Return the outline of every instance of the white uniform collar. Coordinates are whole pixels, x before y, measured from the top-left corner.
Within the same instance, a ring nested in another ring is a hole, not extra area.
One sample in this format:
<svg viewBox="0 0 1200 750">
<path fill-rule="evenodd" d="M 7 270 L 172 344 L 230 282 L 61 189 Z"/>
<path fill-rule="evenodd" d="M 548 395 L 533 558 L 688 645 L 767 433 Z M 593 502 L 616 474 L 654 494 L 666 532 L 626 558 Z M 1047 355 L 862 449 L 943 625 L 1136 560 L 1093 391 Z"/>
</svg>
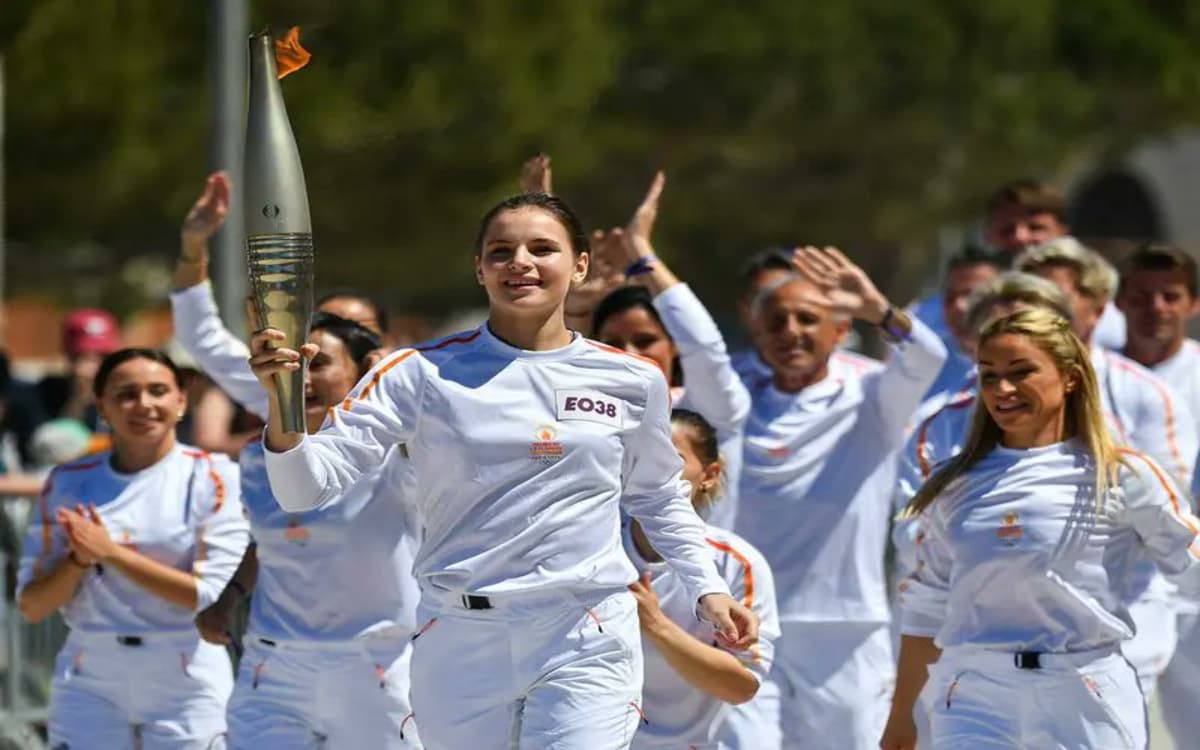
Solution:
<svg viewBox="0 0 1200 750">
<path fill-rule="evenodd" d="M 481 343 L 491 349 L 511 359 L 537 360 L 544 361 L 559 361 L 571 358 L 580 353 L 587 345 L 586 341 L 582 335 L 577 332 L 572 331 L 572 340 L 567 345 L 556 349 L 539 351 L 521 349 L 504 342 L 493 334 L 486 322 L 479 327 Z"/>
<path fill-rule="evenodd" d="M 829 373 L 823 379 L 804 388 L 797 392 L 790 393 L 781 391 L 771 382 L 766 388 L 766 394 L 774 401 L 792 404 L 807 412 L 813 412 L 822 410 L 838 397 L 844 389 L 845 383 L 842 378 Z"/>
</svg>

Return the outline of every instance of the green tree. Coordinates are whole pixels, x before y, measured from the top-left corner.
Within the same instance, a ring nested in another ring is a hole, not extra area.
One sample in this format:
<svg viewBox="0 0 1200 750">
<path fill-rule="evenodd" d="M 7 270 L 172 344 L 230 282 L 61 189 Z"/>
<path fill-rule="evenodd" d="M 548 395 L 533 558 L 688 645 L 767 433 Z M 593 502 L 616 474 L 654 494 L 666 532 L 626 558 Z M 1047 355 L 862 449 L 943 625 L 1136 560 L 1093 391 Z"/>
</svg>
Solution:
<svg viewBox="0 0 1200 750">
<path fill-rule="evenodd" d="M 1115 157 L 1142 139 L 1200 122 L 1200 4 L 1136 0 L 994 0 L 987 2 L 855 0 L 839 3 L 596 0 L 582 3 L 514 2 L 379 3 L 262 0 L 253 6 L 255 26 L 299 24 L 314 61 L 283 84 L 306 170 L 323 284 L 366 285 L 399 305 L 437 312 L 479 301 L 468 258 L 477 219 L 491 202 L 515 188 L 519 163 L 536 150 L 553 154 L 557 187 L 597 225 L 623 224 L 656 167 L 670 173 L 658 244 L 718 310 L 731 307 L 730 273 L 744 255 L 770 243 L 841 243 L 902 297 L 929 271 L 937 225 L 971 220 L 989 189 L 1018 174 L 1051 177 L 1079 159 Z M 206 132 L 205 8 L 201 5 L 133 0 L 39 0 L 7 26 L 8 112 L 9 234 L 14 246 L 10 290 L 42 290 L 70 297 L 142 302 L 108 282 L 135 257 L 171 258 L 179 220 L 203 181 Z"/>
</svg>

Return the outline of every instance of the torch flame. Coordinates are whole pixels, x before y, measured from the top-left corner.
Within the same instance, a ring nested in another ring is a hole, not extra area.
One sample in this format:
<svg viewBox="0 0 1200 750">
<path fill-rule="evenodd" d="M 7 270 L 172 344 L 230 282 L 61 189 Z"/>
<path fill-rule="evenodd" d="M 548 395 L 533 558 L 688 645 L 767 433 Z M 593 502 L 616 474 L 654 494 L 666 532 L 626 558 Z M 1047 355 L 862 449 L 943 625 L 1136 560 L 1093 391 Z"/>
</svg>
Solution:
<svg viewBox="0 0 1200 750">
<path fill-rule="evenodd" d="M 275 52 L 278 78 L 281 79 L 307 65 L 311 58 L 311 54 L 301 46 L 299 38 L 299 27 L 294 25 L 283 38 L 275 41 Z"/>
</svg>

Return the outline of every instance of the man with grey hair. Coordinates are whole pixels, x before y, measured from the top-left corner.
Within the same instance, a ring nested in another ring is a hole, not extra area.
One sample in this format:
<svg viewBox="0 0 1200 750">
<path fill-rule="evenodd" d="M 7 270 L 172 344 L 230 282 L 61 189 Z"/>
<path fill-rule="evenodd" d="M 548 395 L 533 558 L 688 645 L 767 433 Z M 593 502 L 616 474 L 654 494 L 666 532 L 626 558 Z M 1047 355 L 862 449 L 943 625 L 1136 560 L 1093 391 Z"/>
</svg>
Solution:
<svg viewBox="0 0 1200 750">
<path fill-rule="evenodd" d="M 867 748 L 876 746 L 886 719 L 895 666 L 890 637 L 884 558 L 896 456 L 919 401 L 941 368 L 947 352 L 932 331 L 894 307 L 862 271 L 835 249 L 804 248 L 792 256 L 793 270 L 762 285 L 752 308 L 756 349 L 770 369 L 770 377 L 750 386 L 753 408 L 746 424 L 742 475 L 735 531 L 763 552 L 775 575 L 782 636 L 778 641 L 771 680 L 780 686 L 783 748 Z M 894 345 L 887 365 L 858 375 L 834 363 L 834 351 L 850 326 L 850 317 L 875 325 Z"/>
<path fill-rule="evenodd" d="M 1116 440 L 1148 455 L 1175 478 L 1178 487 L 1190 486 L 1198 449 L 1197 426 L 1185 400 L 1169 384 L 1147 369 L 1119 353 L 1091 345 L 1091 359 L 1097 378 L 1106 419 Z M 1053 282 L 1071 300 L 1074 332 L 1086 343 L 1092 344 L 1103 311 L 1110 304 L 1119 280 L 1114 269 L 1099 255 L 1072 238 L 1060 238 L 1023 252 L 1014 262 L 1018 268 Z M 1173 655 L 1177 637 L 1176 623 L 1171 602 L 1173 588 L 1148 558 L 1137 563 L 1142 573 L 1126 600 L 1137 631 L 1133 639 L 1125 642 L 1122 650 L 1137 670 L 1143 691 L 1148 697 L 1155 688 L 1157 677 Z"/>
</svg>

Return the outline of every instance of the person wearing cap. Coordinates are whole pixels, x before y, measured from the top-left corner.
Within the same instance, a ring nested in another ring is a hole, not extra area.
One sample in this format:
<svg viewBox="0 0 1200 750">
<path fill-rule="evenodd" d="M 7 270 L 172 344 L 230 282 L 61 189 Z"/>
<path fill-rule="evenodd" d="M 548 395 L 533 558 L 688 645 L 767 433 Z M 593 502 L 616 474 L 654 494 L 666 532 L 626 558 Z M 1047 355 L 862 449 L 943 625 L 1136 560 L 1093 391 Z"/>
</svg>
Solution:
<svg viewBox="0 0 1200 750">
<path fill-rule="evenodd" d="M 65 318 L 63 332 L 63 348 L 68 361 L 68 372 L 63 376 L 48 376 L 37 384 L 38 395 L 48 418 L 73 418 L 82 422 L 94 432 L 100 427 L 100 420 L 92 390 L 92 384 L 99 365 L 103 357 L 119 348 L 119 327 L 113 315 L 105 310 L 86 308 L 73 311 Z"/>
</svg>

